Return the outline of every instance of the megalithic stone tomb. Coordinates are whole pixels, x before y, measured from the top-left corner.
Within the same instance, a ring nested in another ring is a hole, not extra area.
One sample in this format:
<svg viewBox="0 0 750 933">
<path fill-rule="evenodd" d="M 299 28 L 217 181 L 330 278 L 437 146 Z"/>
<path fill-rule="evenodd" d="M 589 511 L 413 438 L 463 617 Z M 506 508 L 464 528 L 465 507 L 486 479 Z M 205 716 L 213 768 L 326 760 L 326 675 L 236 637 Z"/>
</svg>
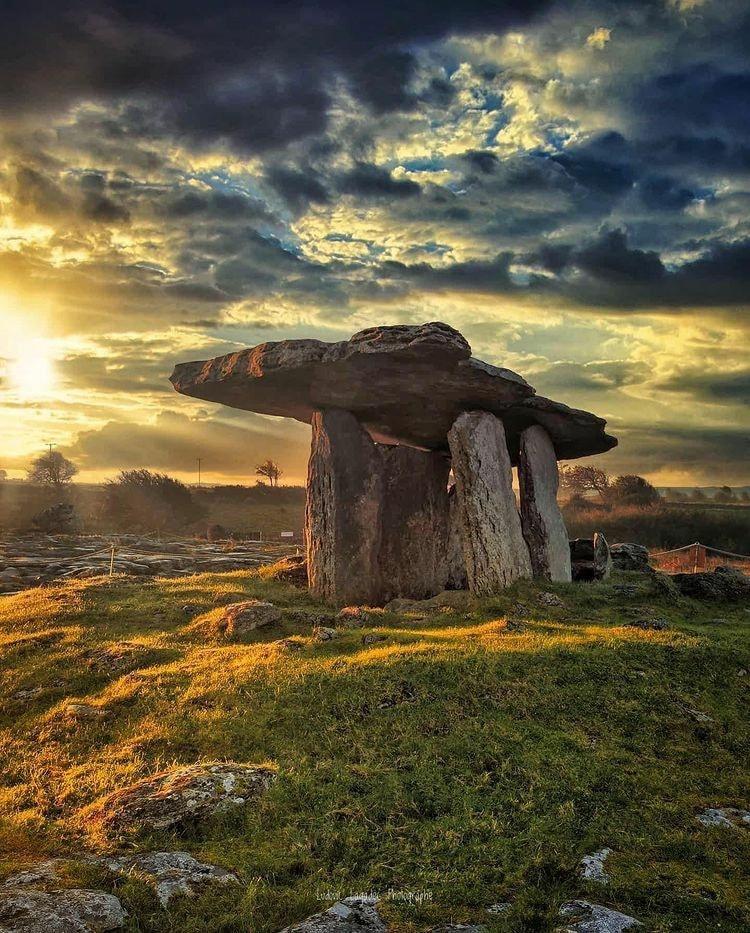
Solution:
<svg viewBox="0 0 750 933">
<path fill-rule="evenodd" d="M 606 452 L 618 442 L 604 431 L 605 420 L 538 395 L 519 374 L 472 358 L 469 344 L 457 330 L 441 323 L 371 327 L 342 342 L 331 343 L 310 339 L 270 342 L 210 360 L 177 364 L 170 381 L 184 395 L 259 413 L 289 417 L 312 424 L 305 527 L 309 587 L 314 594 L 334 604 L 382 604 L 395 597 L 426 598 L 449 586 L 464 585 L 477 594 L 495 593 L 519 577 L 571 580 L 567 533 L 556 499 L 559 461 Z M 512 467 L 517 466 L 521 508 L 519 512 L 512 486 Z M 451 469 L 456 487 L 449 491 Z"/>
</svg>

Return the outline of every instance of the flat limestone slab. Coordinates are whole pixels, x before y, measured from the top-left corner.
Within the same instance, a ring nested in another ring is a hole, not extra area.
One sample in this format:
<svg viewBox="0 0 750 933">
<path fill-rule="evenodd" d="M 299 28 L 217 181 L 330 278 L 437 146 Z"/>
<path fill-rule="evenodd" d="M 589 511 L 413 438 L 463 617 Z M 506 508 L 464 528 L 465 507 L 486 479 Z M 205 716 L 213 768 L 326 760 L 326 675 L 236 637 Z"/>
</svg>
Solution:
<svg viewBox="0 0 750 933">
<path fill-rule="evenodd" d="M 503 417 L 512 462 L 517 460 L 520 431 L 533 424 L 543 424 L 552 440 L 558 459 L 567 459 L 604 452 L 617 444 L 616 439 L 604 433 L 605 421 L 593 415 L 535 395 L 535 391 L 519 374 L 472 358 L 470 345 L 458 331 L 443 323 L 373 327 L 337 343 L 306 339 L 266 343 L 215 359 L 177 364 L 170 380 L 177 391 L 189 396 L 263 414 L 285 416 L 311 424 L 314 410 L 340 408 L 351 411 L 377 442 L 446 450 L 449 428 L 463 410 L 482 409 Z"/>
<path fill-rule="evenodd" d="M 545 429 L 538 424 L 524 430 L 521 434 L 518 469 L 522 529 L 529 551 L 534 576 L 543 579 L 565 582 L 571 582 L 571 566 L 569 540 L 564 520 L 557 502 L 559 475 L 553 446 Z"/>
<path fill-rule="evenodd" d="M 522 534 L 521 523 L 512 487 L 512 473 L 502 422 L 489 412 L 474 411 L 461 414 L 452 427 L 449 436 L 452 464 L 460 506 L 461 535 L 470 591 L 477 595 L 491 595 L 499 592 L 519 578 L 531 578 L 532 572 L 528 548 Z"/>
</svg>

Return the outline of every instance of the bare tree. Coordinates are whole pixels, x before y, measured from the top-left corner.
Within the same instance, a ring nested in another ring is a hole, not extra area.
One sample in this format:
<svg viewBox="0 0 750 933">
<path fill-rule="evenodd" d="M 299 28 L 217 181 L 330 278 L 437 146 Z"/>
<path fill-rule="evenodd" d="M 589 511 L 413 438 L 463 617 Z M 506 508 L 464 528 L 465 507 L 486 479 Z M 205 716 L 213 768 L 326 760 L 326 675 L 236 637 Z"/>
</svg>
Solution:
<svg viewBox="0 0 750 933">
<path fill-rule="evenodd" d="M 272 487 L 278 486 L 279 478 L 283 475 L 283 471 L 279 467 L 272 459 L 269 458 L 256 467 L 256 474 L 267 478 Z"/>
<path fill-rule="evenodd" d="M 606 500 L 610 484 L 609 477 L 605 471 L 593 466 L 576 465 L 560 468 L 560 485 L 574 494 L 580 495 L 588 491 L 596 492 L 602 500 Z"/>
<path fill-rule="evenodd" d="M 58 451 L 50 451 L 36 458 L 28 472 L 28 480 L 43 485 L 59 490 L 69 484 L 78 471 L 77 466 Z"/>
<path fill-rule="evenodd" d="M 7 471 L 4 469 L 0 469 L 0 482 L 3 482 L 7 480 Z"/>
</svg>

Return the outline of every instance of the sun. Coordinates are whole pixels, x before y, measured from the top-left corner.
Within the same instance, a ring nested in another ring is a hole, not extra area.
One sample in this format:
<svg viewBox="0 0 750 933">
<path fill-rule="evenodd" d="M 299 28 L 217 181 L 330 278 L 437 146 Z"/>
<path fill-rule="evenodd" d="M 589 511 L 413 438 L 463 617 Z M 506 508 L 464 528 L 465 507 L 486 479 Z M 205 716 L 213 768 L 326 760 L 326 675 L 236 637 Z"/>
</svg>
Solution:
<svg viewBox="0 0 750 933">
<path fill-rule="evenodd" d="M 48 395 L 54 390 L 56 383 L 56 375 L 54 361 L 47 349 L 41 341 L 37 341 L 14 358 L 8 361 L 7 372 L 9 384 L 21 397 L 28 400 L 42 398 Z"/>
</svg>

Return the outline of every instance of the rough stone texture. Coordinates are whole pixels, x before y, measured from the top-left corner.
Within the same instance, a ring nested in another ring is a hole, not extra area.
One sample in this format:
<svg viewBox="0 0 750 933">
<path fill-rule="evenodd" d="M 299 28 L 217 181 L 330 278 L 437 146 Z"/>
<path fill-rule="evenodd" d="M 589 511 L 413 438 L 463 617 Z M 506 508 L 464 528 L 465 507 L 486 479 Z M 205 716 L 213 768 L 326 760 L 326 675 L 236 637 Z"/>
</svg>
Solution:
<svg viewBox="0 0 750 933">
<path fill-rule="evenodd" d="M 131 874 L 142 877 L 154 886 L 161 905 L 166 908 L 172 898 L 179 894 L 193 896 L 208 884 L 240 884 L 237 876 L 224 868 L 200 862 L 185 852 L 155 852 L 104 859 L 104 864 L 112 871 Z"/>
<path fill-rule="evenodd" d="M 604 432 L 605 422 L 593 415 L 535 395 L 533 389 L 518 374 L 471 358 L 471 349 L 461 333 L 440 322 L 417 325 L 382 326 L 366 329 L 346 341 L 331 343 L 307 339 L 268 343 L 211 360 L 178 364 L 170 379 L 177 392 L 242 409 L 311 422 L 315 410 L 339 407 L 353 412 L 375 439 L 434 449 L 445 448 L 448 430 L 463 410 L 482 409 L 502 416 L 508 427 L 508 440 L 512 459 L 517 455 L 519 434 L 532 424 L 541 424 L 550 434 L 559 460 L 605 452 L 617 443 Z"/>
<path fill-rule="evenodd" d="M 605 847 L 589 855 L 584 856 L 581 860 L 580 867 L 580 873 L 582 878 L 587 881 L 592 881 L 608 885 L 611 880 L 609 874 L 605 871 L 604 864 L 608 856 L 612 854 L 612 849 Z"/>
<path fill-rule="evenodd" d="M 420 599 L 432 596 L 445 588 L 448 574 L 449 509 L 448 480 L 450 465 L 448 457 L 441 453 L 426 452 L 407 447 L 379 446 L 377 450 L 381 466 L 380 546 L 378 556 L 380 579 L 379 604 L 399 596 Z"/>
<path fill-rule="evenodd" d="M 647 548 L 643 545 L 632 543 L 618 543 L 611 546 L 611 555 L 614 569 L 625 571 L 633 571 L 648 572 L 652 569 L 649 564 L 649 553 Z"/>
<path fill-rule="evenodd" d="M 217 624 L 217 628 L 224 638 L 234 639 L 258 628 L 279 622 L 281 618 L 281 611 L 270 602 L 253 599 L 227 605 L 224 609 L 221 618 Z"/>
<path fill-rule="evenodd" d="M 743 826 L 750 827 L 750 811 L 730 807 L 722 808 L 708 808 L 696 817 L 699 822 L 706 826 L 713 827 L 738 828 Z"/>
<path fill-rule="evenodd" d="M 613 566 L 610 551 L 606 539 L 602 533 L 595 532 L 593 539 L 576 539 L 570 542 L 570 551 L 572 574 L 572 579 L 576 581 L 593 581 L 607 579 Z"/>
<path fill-rule="evenodd" d="M 523 431 L 520 438 L 518 469 L 522 531 L 528 547 L 534 576 L 548 580 L 569 582 L 571 578 L 570 550 L 567 531 L 557 500 L 559 476 L 554 447 L 544 428 L 536 425 Z"/>
<path fill-rule="evenodd" d="M 447 568 L 446 588 L 453 590 L 463 590 L 467 588 L 468 584 L 462 537 L 462 524 L 460 500 L 454 483 L 449 490 L 449 522 L 447 548 Z"/>
<path fill-rule="evenodd" d="M 376 603 L 380 593 L 378 558 L 380 543 L 380 524 L 379 519 L 382 485 L 376 446 L 349 411 L 333 409 L 314 413 L 312 421 L 312 444 L 308 472 L 305 524 L 308 579 L 311 592 L 320 599 L 341 604 L 356 603 Z"/>
<path fill-rule="evenodd" d="M 281 933 L 387 933 L 388 928 L 378 912 L 376 898 L 350 897 L 337 902 L 326 910 L 305 919 L 284 929 Z"/>
<path fill-rule="evenodd" d="M 101 933 L 122 928 L 127 917 L 120 902 L 115 896 L 102 891 L 79 889 L 42 891 L 21 886 L 8 887 L 2 886 L 0 890 L 0 931 L 18 933 Z"/>
<path fill-rule="evenodd" d="M 129 835 L 145 829 L 164 829 L 202 820 L 215 814 L 245 803 L 268 789 L 276 776 L 273 770 L 229 762 L 214 762 L 176 767 L 145 778 L 106 797 L 86 813 L 87 823 L 94 820 L 110 835 Z"/>
<path fill-rule="evenodd" d="M 582 900 L 576 900 L 564 904 L 560 909 L 560 916 L 566 918 L 566 924 L 558 928 L 559 933 L 617 933 L 643 925 L 634 918 L 618 911 Z"/>
<path fill-rule="evenodd" d="M 736 601 L 750 598 L 750 577 L 731 567 L 719 566 L 712 572 L 684 573 L 672 575 L 671 580 L 682 595 L 699 599 Z"/>
<path fill-rule="evenodd" d="M 528 549 L 522 535 L 521 524 L 512 487 L 512 474 L 503 425 L 498 418 L 486 411 L 463 412 L 456 420 L 449 433 L 452 463 L 460 505 L 463 546 L 469 587 L 472 592 L 479 595 L 493 594 L 505 588 L 518 578 L 532 576 Z"/>
<path fill-rule="evenodd" d="M 441 591 L 446 585 L 449 519 L 448 478 L 450 465 L 443 453 L 375 444 L 350 412 L 329 409 L 313 417 L 313 440 L 308 472 L 308 496 L 306 510 L 307 565 L 310 588 L 317 597 L 339 604 L 357 603 L 379 605 L 396 596 L 423 598 Z"/>
</svg>

